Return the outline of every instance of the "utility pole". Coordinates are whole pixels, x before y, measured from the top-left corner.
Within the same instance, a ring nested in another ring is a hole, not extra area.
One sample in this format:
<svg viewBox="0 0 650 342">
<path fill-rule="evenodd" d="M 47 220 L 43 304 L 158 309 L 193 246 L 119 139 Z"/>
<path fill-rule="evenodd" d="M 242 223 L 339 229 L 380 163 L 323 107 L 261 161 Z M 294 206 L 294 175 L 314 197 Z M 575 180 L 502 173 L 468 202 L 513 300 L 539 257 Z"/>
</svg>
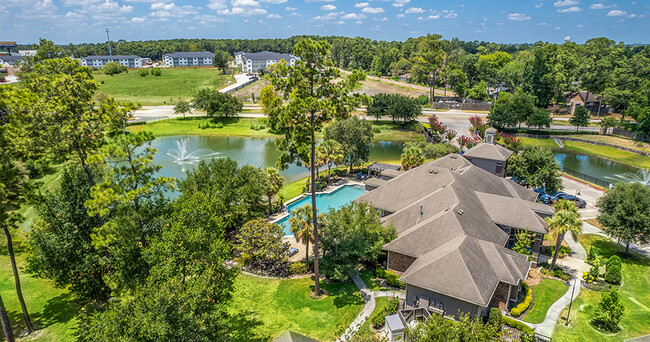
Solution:
<svg viewBox="0 0 650 342">
<path fill-rule="evenodd" d="M 108 42 L 109 55 L 112 56 L 111 45 L 111 43 L 109 33 L 109 28 L 106 28 L 106 30 Z"/>
</svg>

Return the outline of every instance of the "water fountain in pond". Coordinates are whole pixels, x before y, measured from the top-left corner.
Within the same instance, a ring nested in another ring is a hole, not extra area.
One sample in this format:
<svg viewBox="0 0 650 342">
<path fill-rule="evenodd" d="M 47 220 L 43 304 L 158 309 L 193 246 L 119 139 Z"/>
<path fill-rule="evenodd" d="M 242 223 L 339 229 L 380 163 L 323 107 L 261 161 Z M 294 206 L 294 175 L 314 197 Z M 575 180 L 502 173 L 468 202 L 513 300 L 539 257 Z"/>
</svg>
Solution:
<svg viewBox="0 0 650 342">
<path fill-rule="evenodd" d="M 215 156 L 219 154 L 218 152 L 213 152 L 207 149 L 200 149 L 189 152 L 188 147 L 189 138 L 184 138 L 176 141 L 176 148 L 169 149 L 168 155 L 174 158 L 174 162 L 182 167 L 182 171 L 185 172 L 186 170 L 184 165 L 193 165 L 197 164 L 200 160 Z"/>
<path fill-rule="evenodd" d="M 642 184 L 646 186 L 650 186 L 650 169 L 640 169 L 635 173 L 628 173 L 621 175 L 617 175 L 616 178 L 618 180 L 630 183 L 638 183 Z"/>
</svg>

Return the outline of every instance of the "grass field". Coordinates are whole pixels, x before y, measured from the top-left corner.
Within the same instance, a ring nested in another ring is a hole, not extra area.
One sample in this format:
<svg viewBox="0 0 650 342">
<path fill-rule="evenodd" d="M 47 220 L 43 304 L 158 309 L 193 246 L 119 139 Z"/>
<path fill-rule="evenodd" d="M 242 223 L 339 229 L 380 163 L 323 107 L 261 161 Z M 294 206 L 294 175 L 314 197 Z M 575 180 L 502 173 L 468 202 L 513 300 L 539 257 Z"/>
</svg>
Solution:
<svg viewBox="0 0 650 342">
<path fill-rule="evenodd" d="M 238 313 L 247 312 L 247 317 L 258 320 L 261 324 L 256 330 L 260 337 L 271 340 L 287 330 L 291 330 L 321 341 L 333 341 L 343 332 L 359 313 L 364 305 L 364 300 L 356 287 L 352 282 L 338 283 L 321 283 L 328 295 L 318 300 L 312 299 L 309 294 L 313 284 L 313 280 L 309 278 L 277 280 L 241 275 L 236 279 L 232 312 Z"/>
<path fill-rule="evenodd" d="M 568 289 L 568 287 L 561 281 L 550 279 L 543 279 L 541 283 L 532 287 L 534 297 L 534 301 L 530 310 L 523 319 L 523 321 L 531 323 L 541 323 L 544 319 L 550 306 L 563 296 Z"/>
<path fill-rule="evenodd" d="M 188 117 L 186 118 L 180 118 L 158 121 L 144 125 L 130 126 L 129 129 L 131 132 L 150 131 L 157 137 L 176 135 L 220 136 L 266 137 L 277 137 L 277 135 L 270 133 L 267 128 L 255 130 L 250 125 L 256 125 L 260 122 L 255 118 L 240 118 L 218 119 L 210 119 L 203 117 Z M 199 128 L 199 125 L 209 124 L 207 123 L 220 123 L 224 126 L 221 128 Z"/>
<path fill-rule="evenodd" d="M 596 145 L 582 142 L 570 141 L 564 141 L 564 147 L 582 153 L 593 154 L 599 156 L 625 164 L 642 168 L 650 168 L 650 157 L 625 151 L 610 147 Z"/>
<path fill-rule="evenodd" d="M 49 280 L 37 278 L 21 272 L 21 282 L 24 298 L 33 323 L 37 330 L 32 337 L 22 339 L 24 340 L 45 341 L 75 341 L 76 316 L 79 308 L 74 302 L 71 294 L 64 289 L 56 289 Z M 13 326 L 15 335 L 25 329 L 19 303 L 16 296 L 13 279 L 13 275 L 9 258 L 6 254 L 6 247 L 2 246 L 3 255 L 0 255 L 0 294 L 8 311 L 8 315 Z M 23 257 L 18 254 L 17 261 L 20 268 L 26 266 Z M 0 341 L 5 339 L 0 329 Z"/>
<path fill-rule="evenodd" d="M 105 82 L 100 87 L 99 92 L 104 93 L 119 100 L 131 101 L 146 105 L 163 105 L 163 101 L 170 104 L 180 98 L 187 99 L 200 89 L 208 87 L 218 89 L 235 82 L 231 75 L 222 75 L 220 70 L 216 68 L 197 68 L 169 69 L 163 68 L 161 77 L 149 75 L 145 77 L 138 76 L 137 71 L 131 70 L 127 73 L 110 76 L 96 70 L 93 75 L 98 82 Z"/>
<path fill-rule="evenodd" d="M 643 142 L 630 139 L 622 137 L 610 135 L 604 135 L 587 134 L 583 135 L 576 135 L 573 137 L 589 140 L 602 142 L 609 143 L 624 147 L 650 152 L 650 143 Z"/>
<path fill-rule="evenodd" d="M 394 123 L 390 121 L 376 121 L 372 120 L 371 122 L 373 129 L 378 129 L 381 131 L 378 133 L 374 133 L 373 141 L 386 141 L 399 142 L 420 141 L 424 141 L 424 137 L 420 134 L 414 131 L 405 129 L 401 123 Z"/>
<path fill-rule="evenodd" d="M 540 139 L 536 138 L 520 137 L 523 146 L 539 146 L 546 147 L 552 149 L 558 149 L 559 147 L 555 141 L 551 139 Z"/>
<path fill-rule="evenodd" d="M 594 329 L 589 323 L 601 298 L 601 293 L 583 289 L 574 302 L 570 318 L 570 323 L 568 327 L 564 327 L 564 320 L 568 310 L 564 310 L 556 326 L 553 341 L 620 341 L 631 338 L 650 334 L 650 269 L 650 260 L 637 254 L 626 255 L 623 248 L 605 237 L 589 234 L 581 234 L 578 240 L 587 251 L 592 245 L 598 256 L 605 259 L 615 254 L 621 257 L 623 282 L 619 287 L 619 292 L 625 308 L 622 319 L 619 325 L 621 329 L 618 333 L 606 334 Z"/>
</svg>

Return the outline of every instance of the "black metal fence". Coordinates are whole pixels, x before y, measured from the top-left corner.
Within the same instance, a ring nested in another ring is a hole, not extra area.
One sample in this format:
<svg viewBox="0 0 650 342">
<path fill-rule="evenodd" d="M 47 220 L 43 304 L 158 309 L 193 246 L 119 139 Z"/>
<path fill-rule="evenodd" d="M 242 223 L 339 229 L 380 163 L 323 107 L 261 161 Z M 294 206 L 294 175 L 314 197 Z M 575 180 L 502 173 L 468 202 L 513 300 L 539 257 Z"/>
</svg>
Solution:
<svg viewBox="0 0 650 342">
<path fill-rule="evenodd" d="M 583 173 L 570 169 L 561 166 L 561 170 L 565 173 L 575 177 L 586 181 L 606 188 L 612 183 L 611 181 L 603 180 Z"/>
</svg>

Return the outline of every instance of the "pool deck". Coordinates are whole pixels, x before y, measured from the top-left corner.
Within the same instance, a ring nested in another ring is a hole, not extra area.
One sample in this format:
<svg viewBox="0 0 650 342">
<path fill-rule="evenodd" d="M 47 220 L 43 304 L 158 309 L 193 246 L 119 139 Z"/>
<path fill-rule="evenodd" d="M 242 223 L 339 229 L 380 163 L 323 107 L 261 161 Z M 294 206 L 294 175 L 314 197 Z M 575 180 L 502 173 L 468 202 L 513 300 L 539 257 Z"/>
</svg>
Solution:
<svg viewBox="0 0 650 342">
<path fill-rule="evenodd" d="M 354 185 L 365 186 L 365 183 L 350 179 L 345 179 L 344 177 L 345 182 L 341 184 L 327 186 L 324 191 L 316 192 L 316 195 L 324 194 L 328 194 L 334 192 L 342 187 L 350 185 Z M 275 213 L 266 218 L 272 223 L 275 223 L 284 218 L 290 215 L 288 214 L 290 213 L 283 212 L 279 213 Z M 304 193 L 286 201 L 284 204 L 286 206 L 304 197 L 311 195 L 311 193 Z"/>
</svg>

